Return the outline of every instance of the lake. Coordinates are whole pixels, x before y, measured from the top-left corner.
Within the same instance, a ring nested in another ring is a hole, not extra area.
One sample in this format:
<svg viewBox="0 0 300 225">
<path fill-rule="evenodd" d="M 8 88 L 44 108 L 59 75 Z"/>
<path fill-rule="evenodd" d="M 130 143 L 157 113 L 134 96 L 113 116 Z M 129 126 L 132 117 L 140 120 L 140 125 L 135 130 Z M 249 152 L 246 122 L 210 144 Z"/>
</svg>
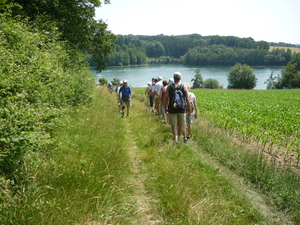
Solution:
<svg viewBox="0 0 300 225">
<path fill-rule="evenodd" d="M 210 78 L 216 79 L 224 87 L 222 88 L 227 88 L 228 83 L 227 79 L 227 75 L 229 72 L 231 67 L 194 67 L 186 66 L 175 64 L 165 64 L 161 65 L 153 65 L 137 66 L 115 67 L 109 67 L 104 71 L 98 73 L 93 69 L 91 69 L 92 73 L 97 83 L 100 75 L 104 78 L 109 82 L 113 80 L 113 78 L 117 78 L 121 80 L 127 80 L 130 86 L 135 87 L 147 87 L 147 82 L 151 81 L 151 78 L 157 78 L 160 76 L 167 80 L 173 77 L 174 72 L 180 72 L 182 75 L 182 82 L 187 82 L 192 86 L 192 81 L 190 80 L 194 78 L 196 68 L 200 68 L 203 80 Z M 252 67 L 254 73 L 258 79 L 256 87 L 253 89 L 266 89 L 266 85 L 264 83 L 269 77 L 273 70 L 275 76 L 281 73 L 282 67 Z"/>
</svg>

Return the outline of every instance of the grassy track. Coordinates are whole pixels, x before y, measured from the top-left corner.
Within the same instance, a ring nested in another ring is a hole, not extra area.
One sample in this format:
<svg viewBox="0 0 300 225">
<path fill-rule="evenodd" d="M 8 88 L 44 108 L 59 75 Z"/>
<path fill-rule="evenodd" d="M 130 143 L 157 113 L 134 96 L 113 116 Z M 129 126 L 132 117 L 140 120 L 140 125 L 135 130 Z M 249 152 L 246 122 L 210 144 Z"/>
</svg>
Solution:
<svg viewBox="0 0 300 225">
<path fill-rule="evenodd" d="M 265 191 L 263 195 L 261 189 L 250 182 L 245 173 L 242 150 L 232 144 L 230 138 L 220 130 L 210 125 L 203 119 L 196 120 L 193 139 L 187 144 L 182 143 L 175 145 L 171 139 L 171 134 L 169 126 L 164 124 L 146 109 L 144 96 L 137 90 L 133 97 L 133 104 L 130 117 L 122 119 L 117 109 L 115 93 L 109 94 L 105 89 L 99 88 L 97 92 L 97 99 L 92 107 L 74 112 L 66 122 L 66 126 L 61 128 L 57 133 L 58 147 L 52 149 L 40 163 L 41 166 L 30 172 L 33 176 L 24 190 L 24 202 L 18 205 L 5 217 L 0 218 L 6 220 L 6 224 L 144 224 L 271 224 L 297 224 L 297 218 L 293 209 L 298 209 L 298 205 L 292 205 L 298 199 L 290 200 L 290 206 L 282 205 L 278 207 L 271 196 L 272 192 Z M 241 166 L 242 170 L 238 171 L 237 166 Z M 275 180 L 273 186 L 278 185 Z"/>
</svg>

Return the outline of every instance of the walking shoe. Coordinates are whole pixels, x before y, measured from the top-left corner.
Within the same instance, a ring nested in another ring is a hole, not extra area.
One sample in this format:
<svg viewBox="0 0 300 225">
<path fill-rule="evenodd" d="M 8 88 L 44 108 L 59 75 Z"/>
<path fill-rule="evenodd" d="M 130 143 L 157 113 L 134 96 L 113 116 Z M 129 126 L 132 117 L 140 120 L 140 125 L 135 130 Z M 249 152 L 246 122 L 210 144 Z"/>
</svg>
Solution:
<svg viewBox="0 0 300 225">
<path fill-rule="evenodd" d="M 190 138 L 189 134 L 188 136 L 187 134 L 186 139 L 189 140 Z"/>
<path fill-rule="evenodd" d="M 178 137 L 172 139 L 175 141 L 175 144 L 178 144 Z"/>
<path fill-rule="evenodd" d="M 121 112 L 122 115 L 121 118 L 124 118 L 124 112 Z"/>
<path fill-rule="evenodd" d="M 184 138 L 183 142 L 186 143 L 187 143 L 188 139 L 189 138 Z"/>
</svg>

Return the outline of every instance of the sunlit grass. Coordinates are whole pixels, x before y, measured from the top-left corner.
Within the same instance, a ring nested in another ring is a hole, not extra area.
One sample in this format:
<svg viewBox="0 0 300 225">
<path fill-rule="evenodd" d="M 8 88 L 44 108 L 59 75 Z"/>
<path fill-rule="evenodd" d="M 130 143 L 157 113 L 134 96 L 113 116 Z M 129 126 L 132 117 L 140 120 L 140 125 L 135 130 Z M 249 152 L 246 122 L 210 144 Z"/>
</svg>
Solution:
<svg viewBox="0 0 300 225">
<path fill-rule="evenodd" d="M 15 224 L 87 224 L 92 221 L 96 221 L 101 224 L 130 224 L 129 220 L 135 212 L 135 206 L 133 201 L 128 197 L 131 192 L 126 180 L 130 176 L 130 172 L 127 153 L 125 147 L 127 143 L 120 140 L 126 141 L 124 130 L 124 126 L 120 122 L 122 118 L 117 118 L 111 115 L 117 114 L 117 108 L 108 107 L 112 96 L 101 95 L 101 92 L 98 92 L 97 102 L 92 107 L 72 113 L 65 125 L 57 132 L 58 146 L 49 152 L 45 161 L 36 172 L 37 174 L 34 181 L 29 183 L 28 189 L 25 193 L 27 200 L 25 208 L 16 213 Z M 18 217 L 19 214 L 23 215 Z"/>
<path fill-rule="evenodd" d="M 233 144 L 227 133 L 208 123 L 201 117 L 195 121 L 192 139 L 188 144 L 181 143 L 177 145 L 173 142 L 170 128 L 148 111 L 143 93 L 135 92 L 130 117 L 121 119 L 116 104 L 116 96 L 100 88 L 96 100 L 91 107 L 72 113 L 66 120 L 65 126 L 56 131 L 57 146 L 53 148 L 32 169 L 28 163 L 28 169 L 35 176 L 30 177 L 23 190 L 23 199 L 6 215 L 6 224 L 135 224 L 162 224 L 277 224 L 271 218 L 260 212 L 230 175 L 223 172 L 218 166 L 225 167 L 256 185 L 258 192 L 263 191 L 271 207 L 285 212 L 294 219 L 296 225 L 299 221 L 297 211 L 299 207 L 299 195 L 295 178 L 268 166 L 265 161 L 246 152 L 241 148 Z M 136 200 L 146 194 L 150 210 L 146 212 L 151 215 L 150 220 L 142 220 L 148 217 L 142 215 Z M 145 192 L 139 192 L 141 188 L 138 182 L 142 182 Z M 136 166 L 134 172 L 132 164 Z"/>
</svg>

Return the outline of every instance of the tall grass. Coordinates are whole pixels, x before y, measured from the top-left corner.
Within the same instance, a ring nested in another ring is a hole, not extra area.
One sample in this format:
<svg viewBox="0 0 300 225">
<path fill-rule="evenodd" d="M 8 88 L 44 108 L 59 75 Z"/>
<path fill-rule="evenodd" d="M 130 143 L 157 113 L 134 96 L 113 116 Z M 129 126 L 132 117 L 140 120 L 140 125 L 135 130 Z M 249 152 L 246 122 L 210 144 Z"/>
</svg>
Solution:
<svg viewBox="0 0 300 225">
<path fill-rule="evenodd" d="M 31 172 L 34 176 L 30 180 L 24 187 L 23 200 L 8 217 L 1 219 L 7 224 L 87 224 L 96 221 L 100 224 L 130 224 L 129 220 L 134 212 L 134 203 L 128 196 L 131 192 L 130 188 L 125 182 L 130 175 L 130 171 L 126 151 L 126 140 L 124 130 L 124 125 L 121 124 L 121 119 L 112 116 L 117 110 L 110 104 L 112 96 L 102 95 L 99 90 L 96 102 L 89 108 L 83 109 L 73 113 L 66 120 L 65 125 L 56 133 L 57 139 L 57 146 L 51 150 L 35 170 Z"/>
</svg>

